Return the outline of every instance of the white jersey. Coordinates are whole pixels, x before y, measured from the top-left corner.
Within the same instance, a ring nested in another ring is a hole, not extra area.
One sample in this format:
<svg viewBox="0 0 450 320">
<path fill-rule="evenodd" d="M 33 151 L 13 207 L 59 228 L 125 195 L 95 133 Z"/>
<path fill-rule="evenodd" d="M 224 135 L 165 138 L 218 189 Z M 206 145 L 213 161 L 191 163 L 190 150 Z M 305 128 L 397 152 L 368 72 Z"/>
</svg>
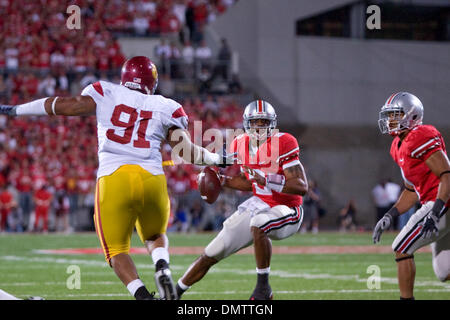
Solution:
<svg viewBox="0 0 450 320">
<path fill-rule="evenodd" d="M 162 166 L 161 143 L 166 139 L 169 127 L 177 127 L 183 129 L 187 129 L 188 118 L 180 104 L 172 100 L 159 95 L 147 95 L 127 88 L 123 86 L 103 81 L 99 81 L 86 87 L 81 94 L 91 96 L 96 104 L 99 167 L 96 178 L 111 174 L 121 166 L 127 164 L 137 164 L 154 175 L 164 174 Z"/>
</svg>

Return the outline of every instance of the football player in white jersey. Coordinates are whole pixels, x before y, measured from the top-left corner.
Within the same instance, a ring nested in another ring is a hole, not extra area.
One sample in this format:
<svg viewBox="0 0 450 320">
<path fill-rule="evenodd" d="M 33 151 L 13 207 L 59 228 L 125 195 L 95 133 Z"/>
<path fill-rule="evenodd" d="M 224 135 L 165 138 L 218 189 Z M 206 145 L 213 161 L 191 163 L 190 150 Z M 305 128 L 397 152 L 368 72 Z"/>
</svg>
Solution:
<svg viewBox="0 0 450 320">
<path fill-rule="evenodd" d="M 173 100 L 154 94 L 158 80 L 157 68 L 147 57 L 137 56 L 126 61 L 121 71 L 121 81 L 119 85 L 103 81 L 96 82 L 86 87 L 78 97 L 49 97 L 16 106 L 0 105 L 0 113 L 14 116 L 31 115 L 49 115 L 78 116 L 96 115 L 97 120 L 98 150 L 99 167 L 97 175 L 96 198 L 94 220 L 97 234 L 107 261 L 135 299 L 154 299 L 140 279 L 134 263 L 129 255 L 131 236 L 135 226 L 140 238 L 145 245 L 155 265 L 155 280 L 161 299 L 177 299 L 169 267 L 168 241 L 166 233 L 170 210 L 170 204 L 165 177 L 162 167 L 161 145 L 165 139 L 174 148 L 181 141 L 184 145 L 180 156 L 189 163 L 216 165 L 223 164 L 224 154 L 217 154 L 191 143 L 186 130 L 188 122 L 188 118 L 181 105 Z M 172 134 L 176 131 L 177 140 L 172 142 Z"/>
</svg>

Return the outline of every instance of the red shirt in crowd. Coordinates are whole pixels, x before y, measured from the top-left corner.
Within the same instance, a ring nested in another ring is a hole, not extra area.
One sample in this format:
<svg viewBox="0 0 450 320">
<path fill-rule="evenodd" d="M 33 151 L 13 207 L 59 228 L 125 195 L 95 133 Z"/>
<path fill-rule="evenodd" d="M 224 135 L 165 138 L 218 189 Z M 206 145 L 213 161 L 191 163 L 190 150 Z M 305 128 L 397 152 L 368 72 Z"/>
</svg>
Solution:
<svg viewBox="0 0 450 320">
<path fill-rule="evenodd" d="M 45 189 L 43 188 L 42 188 L 35 192 L 35 198 L 36 210 L 48 210 L 49 206 L 50 207 L 52 196 L 52 194 Z"/>
<path fill-rule="evenodd" d="M 5 190 L 0 195 L 0 205 L 2 213 L 9 213 L 13 205 L 13 197 L 11 193 L 9 191 Z"/>
</svg>

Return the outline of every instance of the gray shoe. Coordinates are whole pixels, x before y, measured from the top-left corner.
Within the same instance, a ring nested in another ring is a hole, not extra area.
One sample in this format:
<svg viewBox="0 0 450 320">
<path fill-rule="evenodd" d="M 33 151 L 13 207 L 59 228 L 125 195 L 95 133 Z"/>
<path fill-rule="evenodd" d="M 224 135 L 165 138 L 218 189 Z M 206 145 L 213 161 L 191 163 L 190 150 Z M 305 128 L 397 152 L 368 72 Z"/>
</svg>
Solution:
<svg viewBox="0 0 450 320">
<path fill-rule="evenodd" d="M 170 270 L 166 268 L 167 269 L 161 269 L 155 273 L 155 281 L 160 297 L 161 300 L 178 300 L 178 298 L 173 282 L 171 275 L 171 271 Z"/>
</svg>

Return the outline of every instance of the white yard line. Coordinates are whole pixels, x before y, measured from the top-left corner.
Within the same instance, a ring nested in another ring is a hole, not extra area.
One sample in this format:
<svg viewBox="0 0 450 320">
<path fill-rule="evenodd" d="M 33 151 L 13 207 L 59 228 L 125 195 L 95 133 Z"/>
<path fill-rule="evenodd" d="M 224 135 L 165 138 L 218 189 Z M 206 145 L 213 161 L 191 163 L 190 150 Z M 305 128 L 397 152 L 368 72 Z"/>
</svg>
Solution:
<svg viewBox="0 0 450 320">
<path fill-rule="evenodd" d="M 66 282 L 59 281 L 61 282 L 16 282 L 0 283 L 0 287 L 5 286 L 58 286 L 66 286 Z M 89 280 L 88 285 L 115 285 L 120 284 L 120 281 L 90 281 Z"/>
<path fill-rule="evenodd" d="M 269 274 L 273 277 L 304 279 L 310 280 L 313 279 L 334 280 L 341 281 L 355 281 L 361 283 L 367 282 L 367 278 L 357 275 L 338 275 L 326 273 L 320 273 L 290 272 L 279 270 L 274 270 Z M 109 266 L 105 263 L 107 262 L 78 259 L 55 258 L 49 257 L 30 257 L 8 256 L 0 256 L 0 260 L 13 261 L 38 262 L 55 263 L 69 265 L 83 265 L 103 267 L 109 269 Z M 248 270 L 213 267 L 208 273 L 215 273 L 239 275 L 244 275 L 255 274 L 255 269 Z M 424 280 L 416 280 L 415 287 L 436 287 L 445 288 L 442 290 L 450 290 L 450 284 L 438 281 Z M 397 278 L 380 277 L 381 283 L 397 284 Z M 150 263 L 148 264 L 138 264 L 137 269 L 149 269 L 154 270 L 154 266 Z M 175 265 L 171 265 L 171 270 L 184 270 L 186 267 Z M 89 275 L 94 275 L 95 272 L 89 271 Z M 100 271 L 99 274 L 103 274 Z"/>
<path fill-rule="evenodd" d="M 290 278 L 315 279 L 334 280 L 351 281 L 353 280 L 357 282 L 367 282 L 367 278 L 362 278 L 358 275 L 335 275 L 327 273 L 320 273 L 314 274 L 301 272 L 297 273 L 293 273 L 284 271 L 271 271 L 269 276 L 277 276 L 283 278 Z M 229 269 L 213 268 L 208 272 L 213 273 L 228 273 L 246 275 L 251 274 L 255 274 L 255 270 Z M 450 284 L 437 281 L 419 281 L 421 280 L 415 282 L 415 286 L 431 286 L 444 287 L 450 289 Z M 381 277 L 380 280 L 382 283 L 397 284 L 397 278 L 393 278 Z"/>
</svg>

